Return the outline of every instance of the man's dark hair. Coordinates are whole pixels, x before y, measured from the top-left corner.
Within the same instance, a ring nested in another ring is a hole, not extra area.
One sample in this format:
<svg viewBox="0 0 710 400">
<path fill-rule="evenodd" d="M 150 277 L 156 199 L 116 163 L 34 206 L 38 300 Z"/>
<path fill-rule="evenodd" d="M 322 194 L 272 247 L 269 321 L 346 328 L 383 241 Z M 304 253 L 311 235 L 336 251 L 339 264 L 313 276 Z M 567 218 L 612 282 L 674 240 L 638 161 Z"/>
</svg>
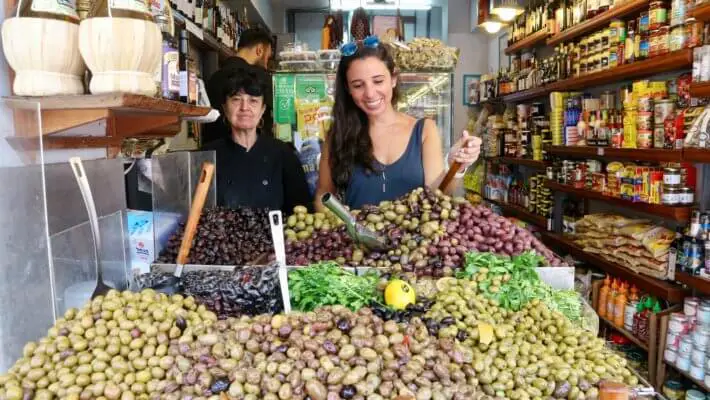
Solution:
<svg viewBox="0 0 710 400">
<path fill-rule="evenodd" d="M 238 49 L 247 48 L 251 48 L 259 44 L 269 45 L 273 49 L 274 45 L 272 36 L 266 31 L 262 29 L 254 28 L 256 29 L 248 29 L 243 32 L 240 36 L 238 44 Z"/>
</svg>

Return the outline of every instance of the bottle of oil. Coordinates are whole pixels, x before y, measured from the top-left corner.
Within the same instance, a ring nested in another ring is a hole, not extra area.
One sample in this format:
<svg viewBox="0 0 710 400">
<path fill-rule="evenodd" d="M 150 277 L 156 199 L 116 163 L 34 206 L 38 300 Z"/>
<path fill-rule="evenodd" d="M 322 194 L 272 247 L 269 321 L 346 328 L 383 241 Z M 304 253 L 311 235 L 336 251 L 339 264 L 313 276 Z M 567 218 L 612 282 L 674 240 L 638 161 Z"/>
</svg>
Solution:
<svg viewBox="0 0 710 400">
<path fill-rule="evenodd" d="M 77 13 L 76 4 L 75 0 L 64 1 L 54 0 L 19 0 L 17 8 L 14 16 L 21 17 L 25 17 L 51 19 L 60 20 L 77 24 L 79 23 L 79 17 Z"/>
<path fill-rule="evenodd" d="M 126 18 L 141 19 L 139 20 L 153 21 L 153 17 L 150 8 L 144 0 L 98 0 L 93 3 L 93 6 L 89 14 L 89 17 L 103 17 Z"/>
</svg>

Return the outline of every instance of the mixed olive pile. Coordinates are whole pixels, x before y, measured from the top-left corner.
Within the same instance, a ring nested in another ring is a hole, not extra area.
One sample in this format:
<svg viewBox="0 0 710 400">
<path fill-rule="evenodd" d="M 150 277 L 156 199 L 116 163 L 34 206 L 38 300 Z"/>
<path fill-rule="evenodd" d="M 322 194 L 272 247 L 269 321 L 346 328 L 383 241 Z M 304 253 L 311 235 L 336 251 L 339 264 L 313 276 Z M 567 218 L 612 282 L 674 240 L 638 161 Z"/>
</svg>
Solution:
<svg viewBox="0 0 710 400">
<path fill-rule="evenodd" d="M 201 216 L 189 255 L 188 263 L 204 265 L 245 265 L 255 260 L 261 255 L 268 253 L 273 253 L 273 248 L 267 211 L 244 208 L 234 210 L 221 207 L 204 209 Z M 157 262 L 162 263 L 175 263 L 179 250 L 184 232 L 184 224 L 182 224 L 177 231 L 169 240 L 165 248 L 159 256 Z"/>
<path fill-rule="evenodd" d="M 545 257 L 551 266 L 560 265 L 561 260 L 528 231 L 515 225 L 508 219 L 497 215 L 485 207 L 472 205 L 463 198 L 452 198 L 438 191 L 420 188 L 392 202 L 386 201 L 376 206 L 366 206 L 361 210 L 353 211 L 355 217 L 373 231 L 385 232 L 393 244 L 393 249 L 386 253 L 368 252 L 354 246 L 343 226 L 330 230 L 317 230 L 308 238 L 301 240 L 289 240 L 287 244 L 287 260 L 290 265 L 304 265 L 323 260 L 335 260 L 344 265 L 390 268 L 397 272 L 415 272 L 418 276 L 451 277 L 455 270 L 461 268 L 466 251 L 474 250 L 514 256 L 532 248 Z"/>
<path fill-rule="evenodd" d="M 541 301 L 533 300 L 517 312 L 508 311 L 477 293 L 477 282 L 473 280 L 450 279 L 446 281 L 434 299 L 434 303 L 423 319 L 430 333 L 442 339 L 455 338 L 466 348 L 473 351 L 473 366 L 481 389 L 486 395 L 512 399 L 523 399 L 550 396 L 556 398 L 579 399 L 596 399 L 598 395 L 598 383 L 602 380 L 616 381 L 632 386 L 638 385 L 638 379 L 626 366 L 628 361 L 605 347 L 604 340 L 576 327 L 561 314 L 550 310 Z M 479 323 L 489 324 L 489 329 Z"/>
<path fill-rule="evenodd" d="M 309 215 L 307 208 L 303 206 L 295 206 L 293 214 L 288 217 L 286 221 L 286 228 L 284 232 L 286 239 L 291 241 L 296 240 L 303 240 L 312 236 L 314 232 L 329 231 L 333 228 L 343 225 L 343 222 L 331 212 L 327 209 L 324 213 L 318 212 Z"/>
</svg>

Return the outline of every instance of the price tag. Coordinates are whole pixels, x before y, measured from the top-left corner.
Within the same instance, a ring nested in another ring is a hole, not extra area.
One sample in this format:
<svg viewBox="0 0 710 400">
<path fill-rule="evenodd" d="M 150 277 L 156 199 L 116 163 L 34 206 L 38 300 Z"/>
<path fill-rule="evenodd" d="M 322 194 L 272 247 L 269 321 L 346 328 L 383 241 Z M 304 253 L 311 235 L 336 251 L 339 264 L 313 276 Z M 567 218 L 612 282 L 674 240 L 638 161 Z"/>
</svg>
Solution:
<svg viewBox="0 0 710 400">
<path fill-rule="evenodd" d="M 597 155 L 600 156 L 604 156 L 604 149 L 603 147 L 599 147 L 598 149 L 597 147 Z"/>
<path fill-rule="evenodd" d="M 200 40 L 204 40 L 203 31 L 202 29 L 201 29 L 191 21 L 186 19 L 185 21 L 187 30 Z"/>
</svg>

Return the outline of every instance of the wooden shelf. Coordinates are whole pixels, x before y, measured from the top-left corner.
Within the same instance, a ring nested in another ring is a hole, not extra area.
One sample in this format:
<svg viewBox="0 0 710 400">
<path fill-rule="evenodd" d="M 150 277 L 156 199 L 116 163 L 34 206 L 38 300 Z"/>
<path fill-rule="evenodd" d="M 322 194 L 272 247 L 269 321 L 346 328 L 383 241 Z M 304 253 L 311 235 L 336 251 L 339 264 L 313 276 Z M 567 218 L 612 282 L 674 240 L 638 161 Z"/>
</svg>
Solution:
<svg viewBox="0 0 710 400">
<path fill-rule="evenodd" d="M 710 97 L 710 82 L 701 82 L 697 83 L 691 83 L 690 88 L 690 93 L 692 97 L 701 98 Z"/>
<path fill-rule="evenodd" d="M 670 367 L 675 371 L 686 378 L 687 379 L 692 382 L 704 391 L 706 392 L 710 392 L 710 388 L 709 388 L 704 384 L 705 383 L 694 378 L 687 372 L 682 371 L 677 368 L 674 364 L 670 363 L 664 359 L 663 361 L 666 365 Z"/>
<path fill-rule="evenodd" d="M 547 219 L 544 217 L 530 212 L 524 208 L 519 206 L 510 204 L 495 200 L 487 199 L 484 200 L 499 206 L 503 210 L 504 214 L 512 216 L 524 221 L 532 224 L 544 230 L 547 230 Z"/>
<path fill-rule="evenodd" d="M 653 161 L 651 162 L 680 161 L 683 157 L 683 152 L 680 150 L 654 149 L 631 149 L 604 147 L 582 146 L 549 146 L 547 149 L 550 154 L 561 157 L 582 158 L 594 158 L 639 161 Z"/>
<path fill-rule="evenodd" d="M 648 345 L 644 343 L 630 332 L 623 328 L 617 326 L 609 320 L 603 317 L 599 316 L 599 320 L 607 326 L 620 333 L 631 341 L 636 345 L 647 352 L 649 351 Z"/>
<path fill-rule="evenodd" d="M 510 164 L 521 165 L 537 169 L 543 169 L 547 166 L 544 161 L 527 159 L 522 158 L 510 157 L 490 157 L 488 159 L 494 162 L 505 164 Z"/>
<path fill-rule="evenodd" d="M 692 9 L 688 10 L 688 16 L 696 18 L 697 20 L 706 22 L 710 21 L 710 3 L 706 3 L 692 8 Z"/>
<path fill-rule="evenodd" d="M 710 149 L 694 148 L 684 148 L 683 151 L 683 157 L 682 157 L 684 161 L 702 163 L 710 163 Z"/>
<path fill-rule="evenodd" d="M 106 147 L 112 149 L 112 155 L 116 155 L 122 139 L 131 137 L 154 138 L 172 137 L 180 131 L 182 117 L 198 117 L 207 115 L 211 109 L 153 97 L 126 93 L 109 93 L 111 94 L 32 97 L 10 97 L 8 103 L 15 107 L 16 132 L 37 132 L 36 109 L 27 110 L 27 105 L 38 101 L 40 105 L 41 125 L 45 149 L 93 148 Z M 26 150 L 39 146 L 36 138 L 28 138 L 17 135 L 11 143 L 14 148 Z M 82 127 L 102 121 L 106 122 L 86 129 Z M 86 131 L 91 130 L 91 137 Z M 59 133 L 63 135 L 52 135 Z"/>
<path fill-rule="evenodd" d="M 677 271 L 675 274 L 675 279 L 679 282 L 690 287 L 691 288 L 695 289 L 704 294 L 710 294 L 710 279 L 703 278 L 699 276 L 693 276 L 681 271 Z"/>
<path fill-rule="evenodd" d="M 599 192 L 582 189 L 578 189 L 568 185 L 560 184 L 554 181 L 546 180 L 545 185 L 552 190 L 568 193 L 583 198 L 597 200 L 623 207 L 629 208 L 635 211 L 657 216 L 667 219 L 678 221 L 685 221 L 689 220 L 693 207 L 675 207 L 656 204 L 652 204 L 640 202 L 635 202 L 615 197 L 607 196 Z"/>
<path fill-rule="evenodd" d="M 223 59 L 236 56 L 236 50 L 228 48 L 227 46 L 219 42 L 210 32 L 206 31 L 188 19 L 173 8 L 172 12 L 175 22 L 185 28 L 190 34 L 191 43 L 192 43 L 197 47 L 204 50 L 210 50 L 218 52 Z"/>
<path fill-rule="evenodd" d="M 627 281 L 632 281 L 638 288 L 649 293 L 667 300 L 674 303 L 680 302 L 688 292 L 679 285 L 644 275 L 638 273 L 621 265 L 611 262 L 598 255 L 586 252 L 570 240 L 559 234 L 547 232 L 542 232 L 542 238 L 544 243 L 549 246 L 564 250 L 576 258 L 593 265 L 602 270 Z"/>
<path fill-rule="evenodd" d="M 575 25 L 553 36 L 547 40 L 547 45 L 552 46 L 575 39 L 586 34 L 608 26 L 613 19 L 621 18 L 641 11 L 649 8 L 649 0 L 632 0 L 618 5 L 592 18 Z"/>
<path fill-rule="evenodd" d="M 528 100 L 544 96 L 553 91 L 567 91 L 580 90 L 626 80 L 634 79 L 651 76 L 661 73 L 688 68 L 692 65 L 692 49 L 684 49 L 656 57 L 624 65 L 598 72 L 562 80 L 537 88 L 521 91 L 503 96 L 503 100 L 507 102 L 516 102 Z"/>
<path fill-rule="evenodd" d="M 541 43 L 545 42 L 549 35 L 546 29 L 541 29 L 529 36 L 511 45 L 505 49 L 505 54 L 510 55 L 515 53 L 521 50 L 532 48 Z"/>
</svg>

